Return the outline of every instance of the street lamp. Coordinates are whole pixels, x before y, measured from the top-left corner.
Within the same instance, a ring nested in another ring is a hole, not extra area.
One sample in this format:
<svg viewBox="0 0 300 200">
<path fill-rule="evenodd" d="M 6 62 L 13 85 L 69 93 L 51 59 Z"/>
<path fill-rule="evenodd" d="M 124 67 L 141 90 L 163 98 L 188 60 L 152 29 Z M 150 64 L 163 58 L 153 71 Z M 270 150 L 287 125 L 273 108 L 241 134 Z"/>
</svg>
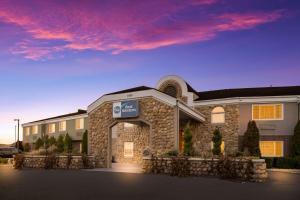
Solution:
<svg viewBox="0 0 300 200">
<path fill-rule="evenodd" d="M 17 121 L 17 149 L 19 153 L 19 125 L 20 119 L 14 119 L 14 121 Z"/>
</svg>

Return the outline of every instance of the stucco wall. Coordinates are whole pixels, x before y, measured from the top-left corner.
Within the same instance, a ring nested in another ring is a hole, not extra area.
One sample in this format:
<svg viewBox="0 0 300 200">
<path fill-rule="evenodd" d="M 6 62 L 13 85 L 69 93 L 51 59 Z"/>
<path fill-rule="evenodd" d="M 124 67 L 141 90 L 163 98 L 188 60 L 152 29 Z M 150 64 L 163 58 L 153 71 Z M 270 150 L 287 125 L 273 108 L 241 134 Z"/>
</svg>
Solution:
<svg viewBox="0 0 300 200">
<path fill-rule="evenodd" d="M 110 128 L 114 125 L 119 122 L 125 122 L 129 120 L 142 121 L 149 124 L 150 128 L 150 140 L 149 145 L 151 149 L 155 150 L 154 154 L 160 154 L 165 153 L 175 148 L 176 144 L 177 132 L 175 128 L 175 111 L 176 111 L 175 107 L 168 105 L 157 100 L 151 97 L 145 97 L 147 98 L 138 99 L 139 103 L 139 108 L 140 112 L 138 117 L 134 119 L 114 119 L 112 115 L 112 102 L 107 102 L 101 105 L 93 111 L 89 113 L 89 153 L 96 156 L 97 162 L 98 167 L 106 167 L 110 166 L 111 158 L 111 137 Z"/>
<path fill-rule="evenodd" d="M 297 122 L 298 118 L 298 114 L 297 109 L 298 111 L 297 103 L 283 103 L 284 115 L 284 119 L 282 120 L 272 120 L 264 121 L 256 120 L 257 125 L 260 130 L 260 135 L 293 135 L 294 128 Z M 239 108 L 240 118 L 239 124 L 240 128 L 239 131 L 239 135 L 244 135 L 245 130 L 246 131 L 249 120 L 252 120 L 252 104 L 240 104 Z"/>
</svg>

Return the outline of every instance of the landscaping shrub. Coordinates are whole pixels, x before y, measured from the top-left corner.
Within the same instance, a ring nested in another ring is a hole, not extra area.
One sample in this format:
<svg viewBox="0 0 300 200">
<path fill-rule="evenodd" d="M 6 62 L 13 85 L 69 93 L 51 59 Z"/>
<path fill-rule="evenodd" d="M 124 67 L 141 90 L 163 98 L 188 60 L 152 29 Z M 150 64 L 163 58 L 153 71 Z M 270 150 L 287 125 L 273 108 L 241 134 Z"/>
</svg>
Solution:
<svg viewBox="0 0 300 200">
<path fill-rule="evenodd" d="M 8 164 L 8 158 L 4 158 L 0 157 L 0 164 Z"/>
<path fill-rule="evenodd" d="M 23 168 L 24 156 L 21 154 L 16 154 L 15 157 L 14 168 L 17 169 L 22 169 Z"/>
<path fill-rule="evenodd" d="M 294 134 L 292 139 L 293 149 L 293 155 L 297 156 L 300 155 L 300 120 L 299 120 L 294 129 Z"/>
<path fill-rule="evenodd" d="M 213 134 L 212 143 L 213 141 L 213 147 L 212 151 L 214 155 L 220 155 L 221 153 L 221 152 L 222 136 L 219 130 L 220 129 L 215 129 L 214 133 Z"/>
<path fill-rule="evenodd" d="M 168 156 L 178 156 L 178 151 L 176 150 L 172 150 L 168 152 L 165 154 Z"/>
<path fill-rule="evenodd" d="M 267 168 L 272 168 L 289 169 L 300 169 L 300 156 L 295 156 L 297 157 L 284 157 L 276 158 L 278 157 L 270 158 L 264 158 L 267 165 Z"/>
<path fill-rule="evenodd" d="M 55 168 L 55 167 L 57 164 L 57 157 L 55 155 L 51 154 L 50 154 L 46 156 L 45 159 L 45 164 L 44 168 L 47 169 L 51 169 Z"/>
<path fill-rule="evenodd" d="M 81 158 L 82 156 L 83 168 L 87 169 L 88 167 L 89 169 L 88 156 L 86 154 L 82 154 Z"/>
<path fill-rule="evenodd" d="M 189 125 L 187 125 L 184 131 L 184 154 L 188 156 L 190 156 L 192 153 L 192 133 L 191 133 Z"/>
<path fill-rule="evenodd" d="M 35 143 L 35 150 L 39 150 L 43 145 L 43 140 L 40 138 L 38 138 Z"/>
<path fill-rule="evenodd" d="M 72 140 L 68 133 L 65 135 L 64 142 L 64 151 L 68 153 L 71 153 L 72 151 Z"/>
<path fill-rule="evenodd" d="M 56 150 L 59 154 L 60 153 L 64 152 L 64 139 L 63 135 L 59 135 L 59 136 L 56 143 Z"/>
<path fill-rule="evenodd" d="M 80 153 L 87 154 L 88 150 L 88 134 L 87 130 L 86 130 L 83 135 L 82 140 L 82 152 Z"/>
<path fill-rule="evenodd" d="M 50 143 L 49 136 L 47 135 L 45 135 L 42 139 L 44 147 L 46 150 L 47 151 L 48 147 L 49 149 Z"/>
<path fill-rule="evenodd" d="M 262 158 L 265 159 L 266 165 L 266 166 L 268 169 L 273 167 L 273 158 Z"/>
<path fill-rule="evenodd" d="M 30 151 L 30 147 L 29 143 L 25 143 L 24 146 L 24 150 L 25 152 L 29 152 Z"/>
<path fill-rule="evenodd" d="M 254 121 L 249 121 L 247 129 L 245 133 L 244 132 L 243 143 L 243 150 L 249 152 L 250 156 L 260 156 L 259 141 L 259 130 L 256 125 L 256 122 Z"/>
</svg>

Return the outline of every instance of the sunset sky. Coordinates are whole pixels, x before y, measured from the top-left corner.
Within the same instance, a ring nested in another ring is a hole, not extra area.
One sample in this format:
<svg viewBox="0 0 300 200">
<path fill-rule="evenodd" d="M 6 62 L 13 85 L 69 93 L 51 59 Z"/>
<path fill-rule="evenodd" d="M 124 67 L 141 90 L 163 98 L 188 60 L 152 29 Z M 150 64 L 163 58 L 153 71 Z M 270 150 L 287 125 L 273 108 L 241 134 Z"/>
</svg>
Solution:
<svg viewBox="0 0 300 200">
<path fill-rule="evenodd" d="M 256 0 L 183 0 L 174 1 L 168 0 L 105 1 L 77 0 L 68 1 L 58 0 L 0 0 L 0 143 L 10 143 L 14 141 L 14 118 L 21 118 L 21 123 L 76 111 L 79 108 L 85 109 L 93 101 L 105 93 L 142 85 L 154 86 L 161 76 L 172 74 L 179 75 L 189 82 L 195 89 L 201 91 L 227 88 L 300 85 L 300 1 L 272 0 L 268 1 Z"/>
</svg>

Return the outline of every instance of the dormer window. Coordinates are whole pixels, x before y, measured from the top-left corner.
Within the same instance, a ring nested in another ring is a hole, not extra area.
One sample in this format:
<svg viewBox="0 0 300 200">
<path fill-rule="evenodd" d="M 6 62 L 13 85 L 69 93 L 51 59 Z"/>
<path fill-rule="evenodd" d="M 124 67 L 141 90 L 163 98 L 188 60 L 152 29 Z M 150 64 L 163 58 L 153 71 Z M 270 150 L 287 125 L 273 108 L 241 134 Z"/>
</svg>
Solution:
<svg viewBox="0 0 300 200">
<path fill-rule="evenodd" d="M 163 92 L 175 98 L 178 96 L 178 92 L 176 87 L 171 85 L 165 87 Z"/>
</svg>

